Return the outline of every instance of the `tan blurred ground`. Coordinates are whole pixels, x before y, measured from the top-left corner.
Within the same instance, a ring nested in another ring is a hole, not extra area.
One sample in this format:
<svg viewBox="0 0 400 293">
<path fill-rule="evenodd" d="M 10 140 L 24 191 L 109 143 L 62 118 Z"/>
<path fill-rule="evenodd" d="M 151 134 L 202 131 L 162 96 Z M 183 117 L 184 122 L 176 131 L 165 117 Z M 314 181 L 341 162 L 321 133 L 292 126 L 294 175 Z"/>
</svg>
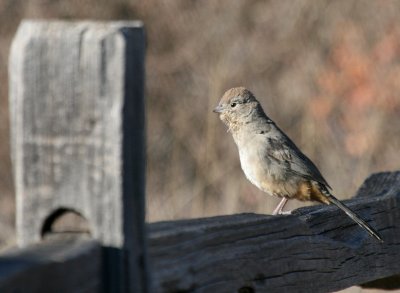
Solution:
<svg viewBox="0 0 400 293">
<path fill-rule="evenodd" d="M 146 25 L 148 38 L 146 91 L 148 128 L 147 219 L 153 221 L 244 212 L 270 213 L 278 200 L 266 196 L 246 181 L 240 169 L 236 148 L 221 122 L 211 111 L 224 91 L 230 87 L 243 85 L 249 88 L 258 96 L 267 112 L 293 139 L 298 145 L 319 167 L 339 198 L 348 198 L 371 172 L 400 169 L 400 1 L 331 1 L 327 0 L 267 1 L 166 1 L 100 1 L 0 0 L 0 139 L 0 246 L 13 241 L 13 229 L 14 203 L 8 141 L 7 62 L 10 42 L 22 18 L 99 19 L 142 19 Z M 293 202 L 289 208 L 297 207 L 299 203 Z"/>
</svg>

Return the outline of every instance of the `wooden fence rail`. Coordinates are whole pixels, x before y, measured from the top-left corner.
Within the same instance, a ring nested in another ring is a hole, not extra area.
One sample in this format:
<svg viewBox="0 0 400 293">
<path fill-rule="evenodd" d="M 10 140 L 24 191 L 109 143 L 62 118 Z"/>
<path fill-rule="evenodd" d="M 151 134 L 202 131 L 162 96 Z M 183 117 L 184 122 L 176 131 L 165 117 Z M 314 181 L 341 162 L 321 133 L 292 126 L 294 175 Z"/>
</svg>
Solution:
<svg viewBox="0 0 400 293">
<path fill-rule="evenodd" d="M 155 292 L 325 292 L 329 292 L 387 277 L 400 274 L 400 225 L 400 172 L 374 174 L 363 185 L 355 198 L 345 202 L 379 231 L 384 239 L 384 243 L 380 243 L 371 237 L 350 220 L 337 208 L 329 206 L 317 206 L 298 209 L 289 216 L 275 216 L 247 214 L 181 221 L 156 223 L 149 226 L 149 252 L 152 268 Z M 383 281 L 376 286 L 383 287 L 390 285 Z"/>
<path fill-rule="evenodd" d="M 383 288 L 398 287 L 396 275 L 400 274 L 400 233 L 399 229 L 400 172 L 382 173 L 371 176 L 360 189 L 356 197 L 347 202 L 384 237 L 384 243 L 378 243 L 334 207 L 316 206 L 296 210 L 292 215 L 275 217 L 263 215 L 245 214 L 190 220 L 144 224 L 144 171 L 145 161 L 144 100 L 143 96 L 145 43 L 143 25 L 139 22 L 62 22 L 27 21 L 21 24 L 13 43 L 9 62 L 12 153 L 17 201 L 17 237 L 20 248 L 0 255 L 0 292 L 201 292 L 259 293 L 264 292 L 328 292 L 363 283 Z"/>
<path fill-rule="evenodd" d="M 60 293 L 81 292 L 101 292 L 102 285 L 102 251 L 100 243 L 95 240 L 72 236 L 68 237 L 64 236 L 24 248 L 8 252 L 6 255 L 0 256 L 0 292 L 56 292 Z"/>
</svg>

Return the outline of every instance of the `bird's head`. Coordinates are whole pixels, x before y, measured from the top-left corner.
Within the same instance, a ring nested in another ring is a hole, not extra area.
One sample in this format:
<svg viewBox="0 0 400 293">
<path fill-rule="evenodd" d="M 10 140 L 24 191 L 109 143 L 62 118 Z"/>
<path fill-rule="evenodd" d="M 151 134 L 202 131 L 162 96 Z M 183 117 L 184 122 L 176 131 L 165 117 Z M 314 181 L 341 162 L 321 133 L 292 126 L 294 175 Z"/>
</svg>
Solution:
<svg viewBox="0 0 400 293">
<path fill-rule="evenodd" d="M 235 87 L 237 88 L 232 88 L 226 91 L 222 97 L 217 107 L 212 111 L 219 114 L 221 120 L 231 129 L 252 120 L 253 116 L 261 106 L 252 93 L 247 89 L 243 87 Z"/>
</svg>

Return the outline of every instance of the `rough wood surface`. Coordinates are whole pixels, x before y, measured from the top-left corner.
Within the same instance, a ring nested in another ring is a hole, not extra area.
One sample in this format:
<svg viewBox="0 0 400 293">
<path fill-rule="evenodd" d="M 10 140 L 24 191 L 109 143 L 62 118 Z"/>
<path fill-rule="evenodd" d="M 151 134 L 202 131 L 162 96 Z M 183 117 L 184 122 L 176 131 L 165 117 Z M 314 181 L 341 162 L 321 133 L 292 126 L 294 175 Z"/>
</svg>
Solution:
<svg viewBox="0 0 400 293">
<path fill-rule="evenodd" d="M 140 22 L 89 22 L 25 21 L 20 26 L 12 45 L 9 66 L 13 162 L 17 203 L 17 236 L 19 244 L 23 247 L 41 240 L 44 225 L 62 210 L 72 210 L 86 218 L 92 236 L 111 249 L 107 267 L 115 280 L 113 290 L 120 286 L 122 291 L 131 289 L 135 292 L 145 292 L 143 249 L 144 227 L 144 168 L 145 164 L 144 101 L 143 97 L 145 40 L 143 27 Z M 124 272 L 126 268 L 130 268 L 129 278 Z"/>
<path fill-rule="evenodd" d="M 39 245 L 35 245 L 22 249 L 8 252 L 6 255 L 0 255 L 0 292 L 4 293 L 25 292 L 37 293 L 56 292 L 61 293 L 80 292 L 84 293 L 95 292 L 101 292 L 101 287 L 102 273 L 101 268 L 102 252 L 100 244 L 95 241 L 73 236 L 69 238 L 63 235 Z"/>
<path fill-rule="evenodd" d="M 317 206 L 298 209 L 291 216 L 276 216 L 245 214 L 181 221 L 153 223 L 149 225 L 149 255 L 153 277 L 153 288 L 155 292 L 248 292 L 329 292 L 400 273 L 400 172 L 377 174 L 369 178 L 360 189 L 356 198 L 345 202 L 382 234 L 385 243 L 379 243 L 336 208 L 332 206 Z"/>
</svg>

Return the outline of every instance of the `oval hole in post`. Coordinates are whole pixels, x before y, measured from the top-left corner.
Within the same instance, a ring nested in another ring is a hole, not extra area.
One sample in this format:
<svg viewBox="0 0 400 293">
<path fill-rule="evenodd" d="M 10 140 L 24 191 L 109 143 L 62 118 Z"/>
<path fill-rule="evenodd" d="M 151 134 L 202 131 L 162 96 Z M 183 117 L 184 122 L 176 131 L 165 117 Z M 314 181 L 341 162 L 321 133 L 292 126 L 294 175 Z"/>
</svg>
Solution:
<svg viewBox="0 0 400 293">
<path fill-rule="evenodd" d="M 82 214 L 72 209 L 64 208 L 59 208 L 46 218 L 42 227 L 41 236 L 45 238 L 51 235 L 60 234 L 85 234 L 90 235 L 89 223 L 82 215 Z"/>
</svg>

